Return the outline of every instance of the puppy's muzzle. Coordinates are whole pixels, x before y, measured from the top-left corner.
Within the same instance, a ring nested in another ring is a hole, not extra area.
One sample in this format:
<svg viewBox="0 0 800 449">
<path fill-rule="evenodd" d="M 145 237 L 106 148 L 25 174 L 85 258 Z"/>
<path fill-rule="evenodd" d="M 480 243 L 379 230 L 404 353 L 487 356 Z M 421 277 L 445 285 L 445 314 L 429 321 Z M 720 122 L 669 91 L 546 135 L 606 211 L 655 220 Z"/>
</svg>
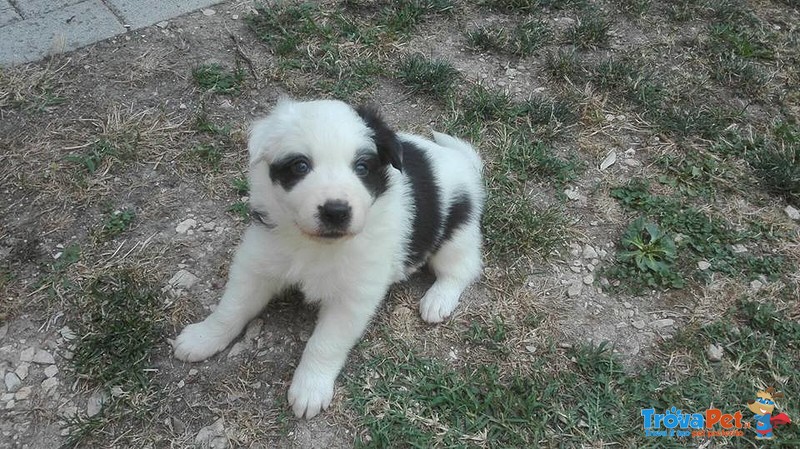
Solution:
<svg viewBox="0 0 800 449">
<path fill-rule="evenodd" d="M 318 215 L 320 223 L 322 226 L 321 235 L 325 237 L 338 237 L 345 234 L 351 221 L 352 215 L 352 209 L 348 202 L 340 200 L 330 200 L 318 207 Z"/>
</svg>

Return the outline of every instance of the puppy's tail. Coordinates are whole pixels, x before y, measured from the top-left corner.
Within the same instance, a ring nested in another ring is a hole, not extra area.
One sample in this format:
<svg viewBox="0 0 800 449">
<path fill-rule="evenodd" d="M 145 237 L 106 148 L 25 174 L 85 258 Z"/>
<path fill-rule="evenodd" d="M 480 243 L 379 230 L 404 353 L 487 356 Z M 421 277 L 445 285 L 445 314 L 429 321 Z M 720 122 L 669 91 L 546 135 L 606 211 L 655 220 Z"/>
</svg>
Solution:
<svg viewBox="0 0 800 449">
<path fill-rule="evenodd" d="M 457 138 L 443 133 L 432 131 L 433 139 L 436 143 L 442 146 L 460 151 L 471 163 L 478 173 L 483 173 L 483 164 L 480 156 L 472 145 L 463 140 Z"/>
</svg>

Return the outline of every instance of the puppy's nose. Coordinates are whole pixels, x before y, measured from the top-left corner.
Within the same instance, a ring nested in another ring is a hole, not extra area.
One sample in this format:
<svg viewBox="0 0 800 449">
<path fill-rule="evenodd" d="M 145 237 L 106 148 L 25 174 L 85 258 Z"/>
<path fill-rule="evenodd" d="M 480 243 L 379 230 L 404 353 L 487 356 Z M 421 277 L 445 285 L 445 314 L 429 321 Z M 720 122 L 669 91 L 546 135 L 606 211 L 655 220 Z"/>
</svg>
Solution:
<svg viewBox="0 0 800 449">
<path fill-rule="evenodd" d="M 320 221 L 324 224 L 328 226 L 340 228 L 345 226 L 349 223 L 351 216 L 351 207 L 347 202 L 340 200 L 331 200 L 320 206 L 318 206 Z"/>
</svg>

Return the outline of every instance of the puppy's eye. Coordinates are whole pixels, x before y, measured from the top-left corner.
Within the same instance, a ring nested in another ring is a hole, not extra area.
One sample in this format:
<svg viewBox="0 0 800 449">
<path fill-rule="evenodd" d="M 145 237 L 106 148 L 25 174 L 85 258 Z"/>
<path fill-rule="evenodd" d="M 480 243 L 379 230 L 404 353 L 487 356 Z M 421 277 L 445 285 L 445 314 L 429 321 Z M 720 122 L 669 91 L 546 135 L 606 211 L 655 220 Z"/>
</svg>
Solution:
<svg viewBox="0 0 800 449">
<path fill-rule="evenodd" d="M 355 164 L 354 171 L 357 176 L 362 177 L 368 175 L 369 171 L 369 166 L 367 162 L 365 161 L 360 161 Z"/>
<path fill-rule="evenodd" d="M 310 163 L 304 159 L 300 159 L 292 163 L 291 167 L 292 171 L 295 175 L 304 175 L 309 172 L 311 168 Z"/>
</svg>

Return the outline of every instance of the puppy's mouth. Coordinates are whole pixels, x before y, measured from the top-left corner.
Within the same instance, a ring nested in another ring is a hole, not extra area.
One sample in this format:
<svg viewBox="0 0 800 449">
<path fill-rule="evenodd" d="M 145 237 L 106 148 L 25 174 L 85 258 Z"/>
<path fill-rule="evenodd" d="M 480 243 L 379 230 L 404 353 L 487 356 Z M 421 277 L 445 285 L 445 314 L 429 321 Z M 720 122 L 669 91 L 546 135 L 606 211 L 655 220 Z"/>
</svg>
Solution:
<svg viewBox="0 0 800 449">
<path fill-rule="evenodd" d="M 304 229 L 300 225 L 298 227 L 304 235 L 312 239 L 327 242 L 333 242 L 337 240 L 345 239 L 353 237 L 355 234 L 341 230 L 315 230 L 314 232 L 310 232 Z"/>
</svg>

